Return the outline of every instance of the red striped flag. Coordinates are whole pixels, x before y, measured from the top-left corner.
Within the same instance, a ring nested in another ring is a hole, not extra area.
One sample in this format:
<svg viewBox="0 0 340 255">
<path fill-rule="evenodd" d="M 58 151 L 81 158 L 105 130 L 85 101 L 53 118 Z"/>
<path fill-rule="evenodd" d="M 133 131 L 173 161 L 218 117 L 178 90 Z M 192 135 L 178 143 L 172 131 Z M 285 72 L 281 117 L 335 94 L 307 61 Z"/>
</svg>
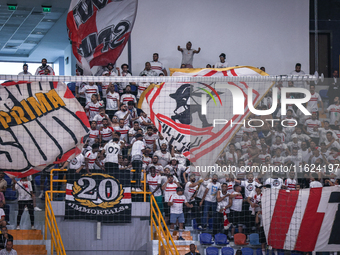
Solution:
<svg viewBox="0 0 340 255">
<path fill-rule="evenodd" d="M 304 189 L 297 191 L 270 189 L 264 189 L 262 200 L 263 224 L 268 244 L 277 249 L 293 250 L 305 252 L 316 251 L 340 251 L 340 186 L 334 186 L 332 187 Z"/>
<path fill-rule="evenodd" d="M 67 24 L 69 37 L 72 42 L 72 46 L 73 52 L 79 64 L 83 68 L 84 74 L 91 75 L 90 69 L 94 66 L 105 66 L 109 63 L 115 63 L 123 50 L 128 40 L 133 27 L 137 10 L 137 0 L 124 0 L 120 1 L 106 0 L 72 0 L 69 9 L 67 20 Z"/>
</svg>

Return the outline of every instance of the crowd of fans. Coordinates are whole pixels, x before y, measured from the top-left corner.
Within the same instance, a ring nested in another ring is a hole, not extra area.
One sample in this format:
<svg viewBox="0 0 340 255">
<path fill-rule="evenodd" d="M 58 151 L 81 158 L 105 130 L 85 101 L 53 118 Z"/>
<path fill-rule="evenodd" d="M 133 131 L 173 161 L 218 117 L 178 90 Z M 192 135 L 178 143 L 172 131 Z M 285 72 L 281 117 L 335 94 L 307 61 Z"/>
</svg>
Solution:
<svg viewBox="0 0 340 255">
<path fill-rule="evenodd" d="M 210 228 L 213 233 L 225 232 L 232 239 L 236 228 L 239 233 L 260 232 L 260 242 L 265 243 L 262 221 L 261 206 L 262 188 L 269 188 L 295 190 L 335 185 L 339 185 L 340 143 L 340 90 L 335 70 L 334 75 L 334 83 L 330 85 L 329 103 L 326 108 L 320 96 L 315 90 L 315 86 L 304 81 L 283 83 L 278 81 L 275 86 L 280 90 L 284 86 L 310 89 L 311 98 L 305 107 L 313 114 L 307 117 L 293 105 L 287 105 L 287 115 L 281 115 L 280 104 L 274 114 L 263 116 L 250 115 L 249 119 L 261 119 L 265 124 L 261 127 L 242 126 L 218 159 L 217 164 L 221 166 L 234 166 L 237 171 L 230 173 L 209 175 L 204 178 L 190 165 L 190 161 L 179 151 L 170 144 L 155 127 L 145 112 L 136 107 L 142 93 L 150 83 L 83 83 L 76 83 L 75 95 L 86 111 L 91 125 L 90 133 L 85 139 L 84 151 L 74 159 L 62 165 L 61 168 L 68 167 L 70 171 L 89 173 L 105 171 L 119 176 L 119 172 L 134 169 L 131 179 L 137 181 L 133 185 L 133 191 L 142 192 L 141 180 L 145 171 L 149 190 L 155 198 L 168 223 L 172 233 L 178 223 L 180 240 L 184 240 L 181 234 L 184 228 L 184 223 L 190 219 L 195 219 L 198 229 L 204 231 Z M 154 53 L 152 62 L 145 62 L 145 68 L 139 75 L 146 76 L 168 75 L 166 69 L 158 59 L 159 55 Z M 131 76 L 128 65 L 124 64 L 119 68 L 110 63 L 97 75 L 114 76 Z M 192 68 L 193 55 L 200 52 L 200 48 L 193 50 L 189 41 L 185 48 L 177 48 L 183 53 L 182 68 Z M 253 170 L 247 173 L 241 170 L 246 166 L 288 166 L 291 170 L 287 172 L 282 171 L 271 173 Z M 273 99 L 270 91 L 263 99 L 258 107 L 263 110 L 271 108 Z M 53 72 L 43 59 L 42 66 L 38 68 L 37 73 L 44 74 Z M 228 67 L 225 57 L 223 52 L 214 67 Z M 304 75 L 300 64 L 296 64 L 293 75 Z M 302 94 L 286 94 L 286 98 L 302 98 Z M 280 119 L 272 123 L 267 119 Z M 285 120 L 286 125 L 282 127 L 281 120 Z M 81 70 L 77 70 L 77 75 L 82 75 Z M 28 207 L 31 212 L 34 207 Z"/>
</svg>

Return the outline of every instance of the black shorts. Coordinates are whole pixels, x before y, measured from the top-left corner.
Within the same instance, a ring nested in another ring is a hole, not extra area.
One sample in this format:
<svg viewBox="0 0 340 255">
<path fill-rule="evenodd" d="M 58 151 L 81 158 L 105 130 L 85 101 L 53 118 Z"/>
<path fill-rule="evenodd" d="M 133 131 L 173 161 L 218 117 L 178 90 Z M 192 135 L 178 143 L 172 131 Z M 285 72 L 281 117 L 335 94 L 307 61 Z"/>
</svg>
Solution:
<svg viewBox="0 0 340 255">
<path fill-rule="evenodd" d="M 170 207 L 168 206 L 168 202 L 164 202 L 163 204 L 164 214 L 165 212 L 165 217 L 170 217 Z"/>
<path fill-rule="evenodd" d="M 263 227 L 260 227 L 259 234 L 259 241 L 262 245 L 262 243 L 266 243 L 266 239 L 264 229 Z"/>
<path fill-rule="evenodd" d="M 237 211 L 230 210 L 230 214 L 229 215 L 230 219 L 228 220 L 234 225 L 232 226 L 237 227 L 239 225 L 243 225 L 244 217 L 244 215 L 242 211 L 241 212 Z"/>
</svg>

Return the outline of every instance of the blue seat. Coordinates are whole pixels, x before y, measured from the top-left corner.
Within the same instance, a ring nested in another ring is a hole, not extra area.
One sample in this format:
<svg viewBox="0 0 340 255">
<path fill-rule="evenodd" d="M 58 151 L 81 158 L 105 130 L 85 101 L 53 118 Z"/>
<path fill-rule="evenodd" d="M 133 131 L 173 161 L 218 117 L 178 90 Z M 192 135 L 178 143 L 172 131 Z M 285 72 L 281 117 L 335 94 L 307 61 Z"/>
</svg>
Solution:
<svg viewBox="0 0 340 255">
<path fill-rule="evenodd" d="M 212 237 L 212 235 L 208 233 L 202 233 L 199 238 L 200 240 L 200 244 L 203 245 L 209 245 L 213 244 Z"/>
<path fill-rule="evenodd" d="M 227 239 L 227 236 L 225 234 L 219 233 L 215 235 L 215 244 L 218 245 L 225 245 L 229 243 Z"/>
<path fill-rule="evenodd" d="M 257 233 L 253 233 L 249 235 L 250 246 L 251 245 L 257 246 L 262 244 L 260 243 L 259 242 L 259 234 Z"/>
<path fill-rule="evenodd" d="M 320 89 L 319 94 L 322 99 L 329 99 L 328 95 L 327 97 L 328 90 L 324 89 L 322 90 L 321 91 Z"/>
<path fill-rule="evenodd" d="M 242 253 L 242 255 L 253 255 L 254 252 L 253 249 L 249 248 L 250 247 L 245 247 L 241 249 Z"/>
<path fill-rule="evenodd" d="M 234 255 L 234 249 L 230 247 L 223 247 L 221 250 L 221 254 L 224 255 Z M 262 255 L 261 253 L 260 255 Z"/>
<path fill-rule="evenodd" d="M 17 199 L 17 194 L 15 190 L 14 192 L 11 188 L 7 188 L 5 192 L 5 199 L 9 201 L 12 201 Z"/>
<path fill-rule="evenodd" d="M 218 255 L 218 250 L 219 252 L 218 248 L 214 247 L 208 247 L 206 250 L 206 255 Z"/>
<path fill-rule="evenodd" d="M 277 250 L 278 255 L 284 255 L 285 254 L 284 250 L 280 249 Z"/>
<path fill-rule="evenodd" d="M 137 92 L 137 86 L 135 85 L 130 85 L 131 89 L 131 92 Z"/>
<path fill-rule="evenodd" d="M 257 250 L 256 248 L 256 255 L 262 255 L 262 248 L 258 248 Z M 267 250 L 266 253 L 266 255 L 270 255 L 269 252 L 269 250 Z M 283 254 L 285 253 L 281 254 L 281 255 L 285 255 Z"/>
<path fill-rule="evenodd" d="M 4 176 L 4 181 L 5 179 L 7 183 L 7 187 L 10 187 L 12 182 L 11 178 L 9 176 L 8 177 L 6 173 Z"/>
</svg>

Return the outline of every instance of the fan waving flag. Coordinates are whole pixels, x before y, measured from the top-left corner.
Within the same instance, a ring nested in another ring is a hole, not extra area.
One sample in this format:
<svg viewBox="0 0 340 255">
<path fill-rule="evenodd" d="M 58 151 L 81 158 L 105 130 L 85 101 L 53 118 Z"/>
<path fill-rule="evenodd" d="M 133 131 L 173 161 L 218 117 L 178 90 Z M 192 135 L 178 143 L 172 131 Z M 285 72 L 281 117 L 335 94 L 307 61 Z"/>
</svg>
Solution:
<svg viewBox="0 0 340 255">
<path fill-rule="evenodd" d="M 265 94 L 269 91 L 273 83 L 269 82 L 208 82 L 210 83 L 197 82 L 175 83 L 168 82 L 158 85 L 152 85 L 142 94 L 139 105 L 148 115 L 157 128 L 161 131 L 166 140 L 186 156 L 190 156 L 190 161 L 196 166 L 213 166 L 218 158 L 222 150 L 230 141 L 237 131 L 242 125 L 234 123 L 242 123 L 249 116 L 250 112 L 247 101 L 248 97 L 248 88 L 251 88 L 252 104 L 257 105 Z M 202 77 L 245 76 L 266 76 L 267 74 L 256 68 L 244 66 L 219 69 L 171 69 L 172 76 Z"/>
<path fill-rule="evenodd" d="M 261 203 L 263 216 L 263 225 L 267 240 L 267 243 L 275 249 L 295 250 L 304 252 L 317 251 L 315 252 L 340 251 L 340 186 L 332 186 L 334 187 L 315 188 L 296 190 L 291 191 L 287 190 L 269 189 L 264 189 Z"/>
<path fill-rule="evenodd" d="M 73 53 L 77 59 L 78 63 L 83 70 L 85 75 L 90 75 L 92 66 L 105 66 L 109 63 L 115 63 L 123 50 L 128 40 L 133 27 L 137 10 L 137 0 L 123 0 L 119 1 L 109 0 L 72 0 L 70 6 L 67 18 L 67 24 L 69 37 L 72 42 Z"/>
<path fill-rule="evenodd" d="M 82 139 L 89 131 L 89 123 L 85 113 L 82 107 L 72 93 L 64 83 L 50 82 L 36 82 L 28 83 L 22 82 L 8 82 L 1 84 L 0 89 L 0 161 L 1 163 L 0 170 L 12 176 L 20 177 L 27 176 L 42 170 L 51 168 L 56 163 L 63 162 L 75 156 L 81 152 Z"/>
</svg>

